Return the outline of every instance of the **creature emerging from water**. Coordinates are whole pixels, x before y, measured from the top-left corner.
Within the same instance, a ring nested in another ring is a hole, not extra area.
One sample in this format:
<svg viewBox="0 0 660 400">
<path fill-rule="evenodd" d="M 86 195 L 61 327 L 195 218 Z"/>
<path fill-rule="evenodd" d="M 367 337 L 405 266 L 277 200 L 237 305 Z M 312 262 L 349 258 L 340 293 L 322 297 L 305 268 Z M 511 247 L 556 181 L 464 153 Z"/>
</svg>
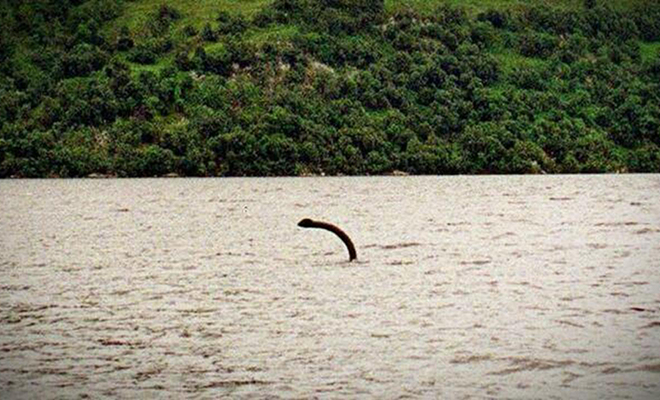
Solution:
<svg viewBox="0 0 660 400">
<path fill-rule="evenodd" d="M 347 248 L 349 253 L 349 262 L 357 258 L 356 250 L 353 243 L 347 234 L 342 230 L 336 226 L 330 223 L 325 222 L 317 221 L 307 218 L 301 220 L 298 224 L 299 227 L 308 228 L 318 228 L 327 230 L 334 233 L 343 241 Z"/>
</svg>

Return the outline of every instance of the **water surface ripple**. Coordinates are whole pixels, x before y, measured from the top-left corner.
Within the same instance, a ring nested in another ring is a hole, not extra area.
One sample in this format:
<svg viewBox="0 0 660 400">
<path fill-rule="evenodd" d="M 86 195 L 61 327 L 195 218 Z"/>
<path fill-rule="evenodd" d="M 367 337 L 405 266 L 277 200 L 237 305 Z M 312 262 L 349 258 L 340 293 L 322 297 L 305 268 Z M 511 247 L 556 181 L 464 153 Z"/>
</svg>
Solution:
<svg viewBox="0 0 660 400">
<path fill-rule="evenodd" d="M 3 398 L 204 398 L 356 398 L 607 398 L 658 399 L 660 392 L 660 175 L 603 175 L 591 176 L 422 177 L 122 180 L 50 180 L 0 181 L 0 380 Z M 303 217 L 332 221 L 350 234 L 358 249 L 358 263 L 348 263 L 343 243 L 326 231 L 299 229 L 296 224 Z"/>
</svg>

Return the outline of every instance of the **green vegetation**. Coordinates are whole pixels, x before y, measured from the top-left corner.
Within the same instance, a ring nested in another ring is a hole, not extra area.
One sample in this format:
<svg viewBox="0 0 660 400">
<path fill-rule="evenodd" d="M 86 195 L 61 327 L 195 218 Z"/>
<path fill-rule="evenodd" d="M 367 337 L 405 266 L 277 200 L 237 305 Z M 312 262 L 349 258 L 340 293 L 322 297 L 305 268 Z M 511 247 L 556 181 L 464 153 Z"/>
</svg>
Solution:
<svg viewBox="0 0 660 400">
<path fill-rule="evenodd" d="M 186 176 L 230 176 L 332 174 L 381 174 L 399 170 L 415 174 L 495 173 L 660 172 L 660 4 L 654 0 L 547 0 L 542 2 L 527 0 L 273 0 L 167 0 L 44 0 L 32 1 L 6 0 L 0 6 L 0 177 L 74 177 L 97 173 L 121 176 L 156 176 L 174 172 Z"/>
</svg>

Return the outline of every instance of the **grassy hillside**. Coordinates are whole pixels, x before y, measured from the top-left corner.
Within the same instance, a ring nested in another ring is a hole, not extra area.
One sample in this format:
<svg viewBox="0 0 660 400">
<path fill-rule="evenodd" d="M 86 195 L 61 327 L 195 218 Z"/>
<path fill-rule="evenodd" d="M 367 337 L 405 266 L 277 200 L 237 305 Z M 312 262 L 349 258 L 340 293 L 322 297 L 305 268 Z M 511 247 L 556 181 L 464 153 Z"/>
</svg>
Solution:
<svg viewBox="0 0 660 400">
<path fill-rule="evenodd" d="M 585 9 L 585 2 L 577 0 L 389 0 L 385 2 L 387 9 L 393 9 L 401 7 L 410 7 L 422 11 L 431 11 L 441 5 L 446 5 L 458 7 L 464 7 L 471 12 L 475 13 L 482 12 L 492 9 L 497 10 L 505 10 L 520 11 L 526 7 L 535 6 L 544 6 L 548 7 L 574 11 L 581 11 Z M 614 9 L 622 11 L 626 11 L 638 6 L 643 5 L 649 1 L 643 0 L 612 0 L 607 2 L 608 6 Z"/>
<path fill-rule="evenodd" d="M 216 14 L 220 11 L 226 11 L 232 13 L 241 13 L 247 16 L 251 16 L 271 3 L 271 0 L 139 0 L 128 2 L 122 15 L 117 20 L 117 25 L 124 25 L 134 28 L 145 21 L 149 13 L 164 4 L 176 8 L 181 11 L 184 16 L 182 23 L 196 26 L 201 28 L 205 23 L 214 21 Z M 421 12 L 430 12 L 443 5 L 462 7 L 472 13 L 484 12 L 490 9 L 501 10 L 520 10 L 525 7 L 542 5 L 550 7 L 580 11 L 584 9 L 584 2 L 573 0 L 386 0 L 384 4 L 386 10 L 390 12 L 406 8 L 411 8 Z M 606 3 L 615 10 L 625 11 L 637 6 L 643 5 L 648 0 L 613 0 Z"/>
<path fill-rule="evenodd" d="M 32 1 L 7 0 L 0 9 L 0 119 L 0 176 L 83 176 L 95 172 L 119 176 L 202 175 L 378 174 L 401 170 L 411 173 L 531 173 L 643 171 L 660 173 L 660 5 L 654 0 L 577 1 L 469 0 L 236 0 Z"/>
<path fill-rule="evenodd" d="M 126 2 L 123 14 L 115 21 L 114 26 L 127 26 L 133 30 L 137 30 L 147 22 L 150 14 L 164 5 L 177 9 L 181 12 L 182 17 L 178 24 L 185 25 L 190 25 L 200 28 L 205 24 L 214 22 L 219 12 L 224 11 L 234 14 L 239 13 L 248 16 L 254 15 L 257 12 L 267 6 L 271 2 L 268 0 L 224 0 L 222 1 L 214 0 L 140 0 L 138 1 Z"/>
</svg>

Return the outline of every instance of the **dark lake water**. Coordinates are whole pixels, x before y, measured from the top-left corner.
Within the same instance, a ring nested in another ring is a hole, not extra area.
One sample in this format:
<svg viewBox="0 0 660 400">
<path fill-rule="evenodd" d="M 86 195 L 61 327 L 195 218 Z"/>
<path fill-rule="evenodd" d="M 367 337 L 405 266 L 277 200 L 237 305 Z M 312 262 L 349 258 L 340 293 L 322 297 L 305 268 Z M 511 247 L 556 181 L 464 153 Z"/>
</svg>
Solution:
<svg viewBox="0 0 660 400">
<path fill-rule="evenodd" d="M 599 175 L 589 176 L 408 177 L 122 180 L 0 180 L 0 379 L 3 399 L 26 398 L 270 398 L 604 398 L 660 399 L 660 175 Z M 349 264 L 346 249 L 330 232 L 297 228 L 298 220 L 307 217 L 335 223 L 350 235 L 357 246 L 358 260 Z"/>
</svg>

